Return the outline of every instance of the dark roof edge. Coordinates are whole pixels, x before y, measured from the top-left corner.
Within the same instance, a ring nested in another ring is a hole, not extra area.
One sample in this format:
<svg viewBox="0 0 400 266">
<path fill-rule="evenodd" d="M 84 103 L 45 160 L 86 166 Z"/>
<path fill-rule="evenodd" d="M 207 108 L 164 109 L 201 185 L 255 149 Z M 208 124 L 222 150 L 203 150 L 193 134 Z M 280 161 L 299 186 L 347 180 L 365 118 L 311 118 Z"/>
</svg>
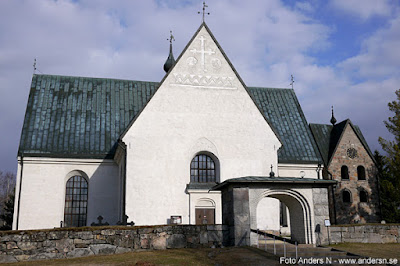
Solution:
<svg viewBox="0 0 400 266">
<path fill-rule="evenodd" d="M 27 157 L 48 158 L 52 158 L 63 159 L 61 158 L 68 159 L 108 159 L 112 160 L 114 158 L 114 154 L 68 154 L 62 153 L 64 154 L 52 153 L 43 153 L 23 152 L 18 152 L 18 157 Z"/>
<path fill-rule="evenodd" d="M 311 126 L 312 124 L 315 125 L 319 125 L 315 123 L 309 123 L 309 125 L 308 126 L 311 132 L 313 138 L 316 143 L 317 148 L 321 158 L 324 165 L 327 165 L 327 162 L 325 162 L 324 157 L 322 154 L 320 147 L 318 144 L 317 140 L 316 142 L 316 137 L 313 130 L 312 130 Z"/>
<path fill-rule="evenodd" d="M 337 183 L 337 181 L 336 180 L 314 179 L 306 178 L 308 179 L 302 178 L 298 178 L 299 180 L 294 181 L 291 177 L 290 180 L 284 181 L 286 180 L 270 180 L 272 179 L 264 180 L 240 180 L 240 178 L 233 178 L 231 179 L 225 180 L 225 181 L 213 187 L 211 190 L 217 190 L 229 184 L 247 184 L 252 183 L 250 184 L 261 183 L 271 183 L 286 184 L 290 183 L 291 184 L 317 184 L 327 186 L 332 185 Z"/>
<path fill-rule="evenodd" d="M 28 112 L 29 104 L 29 100 L 31 99 L 33 92 L 35 88 L 33 87 L 32 86 L 36 74 L 33 74 L 30 86 L 28 98 L 27 99 L 25 113 L 23 123 L 21 128 L 21 132 L 20 139 L 18 147 L 17 156 L 19 156 L 21 152 L 21 147 L 23 147 L 22 142 L 25 142 L 25 135 L 24 133 L 25 123 L 27 123 Z"/>
</svg>

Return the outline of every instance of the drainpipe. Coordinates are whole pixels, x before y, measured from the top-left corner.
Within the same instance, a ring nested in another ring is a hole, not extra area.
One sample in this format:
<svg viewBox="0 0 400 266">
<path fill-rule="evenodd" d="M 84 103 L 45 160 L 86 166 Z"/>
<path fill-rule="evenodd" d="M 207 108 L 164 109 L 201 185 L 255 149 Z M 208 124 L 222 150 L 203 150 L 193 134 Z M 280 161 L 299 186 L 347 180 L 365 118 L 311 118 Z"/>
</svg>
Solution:
<svg viewBox="0 0 400 266">
<path fill-rule="evenodd" d="M 16 230 L 18 230 L 19 226 L 20 208 L 21 195 L 23 175 L 23 153 L 21 153 L 21 168 L 20 177 L 18 198 L 17 212 L 16 223 Z"/>
</svg>

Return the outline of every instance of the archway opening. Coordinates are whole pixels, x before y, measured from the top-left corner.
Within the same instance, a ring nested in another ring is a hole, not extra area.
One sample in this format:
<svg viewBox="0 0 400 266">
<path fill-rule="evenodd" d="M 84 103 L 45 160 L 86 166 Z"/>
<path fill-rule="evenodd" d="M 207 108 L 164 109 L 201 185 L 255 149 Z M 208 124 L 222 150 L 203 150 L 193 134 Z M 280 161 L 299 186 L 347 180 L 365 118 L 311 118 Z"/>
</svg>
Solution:
<svg viewBox="0 0 400 266">
<path fill-rule="evenodd" d="M 301 203 L 297 199 L 292 196 L 278 193 L 266 196 L 259 201 L 256 212 L 257 222 L 257 228 L 270 233 L 287 237 L 299 243 L 308 243 L 306 235 L 306 230 L 307 226 L 305 216 L 306 213 Z"/>
</svg>

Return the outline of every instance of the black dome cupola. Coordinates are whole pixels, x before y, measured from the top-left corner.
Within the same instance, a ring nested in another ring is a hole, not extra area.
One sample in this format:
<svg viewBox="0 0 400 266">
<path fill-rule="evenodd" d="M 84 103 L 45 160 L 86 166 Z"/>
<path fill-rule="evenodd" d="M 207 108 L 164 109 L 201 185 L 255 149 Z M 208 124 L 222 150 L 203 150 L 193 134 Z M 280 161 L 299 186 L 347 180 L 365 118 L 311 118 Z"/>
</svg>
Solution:
<svg viewBox="0 0 400 266">
<path fill-rule="evenodd" d="M 175 41 L 175 39 L 173 35 L 172 36 L 172 31 L 170 31 L 170 38 L 168 39 L 166 39 L 170 41 L 170 48 L 169 55 L 163 67 L 165 72 L 168 73 L 168 71 L 172 68 L 175 63 L 175 61 L 172 50 L 172 41 Z"/>
</svg>

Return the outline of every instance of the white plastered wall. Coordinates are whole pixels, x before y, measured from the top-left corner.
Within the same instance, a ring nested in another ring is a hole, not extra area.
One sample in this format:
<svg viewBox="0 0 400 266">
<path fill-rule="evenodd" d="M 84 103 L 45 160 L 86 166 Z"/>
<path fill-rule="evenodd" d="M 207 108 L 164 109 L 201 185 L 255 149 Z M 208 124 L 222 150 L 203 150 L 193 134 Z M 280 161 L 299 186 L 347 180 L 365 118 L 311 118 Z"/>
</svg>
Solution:
<svg viewBox="0 0 400 266">
<path fill-rule="evenodd" d="M 171 215 L 181 215 L 184 223 L 189 223 L 189 195 L 185 188 L 190 181 L 190 162 L 197 152 L 206 151 L 212 153 L 218 158 L 220 166 L 220 181 L 241 176 L 264 176 L 269 174 L 271 164 L 277 167 L 277 151 L 281 145 L 276 136 L 246 91 L 236 75 L 205 28 L 203 27 L 195 37 L 191 44 L 164 81 L 158 90 L 123 138 L 123 142 L 127 145 L 127 159 L 126 214 L 138 225 L 166 224 Z M 203 48 L 210 53 L 203 56 L 200 52 Z M 217 221 L 222 218 L 216 217 Z"/>
<path fill-rule="evenodd" d="M 73 159 L 64 159 L 24 157 L 21 165 L 21 158 L 19 158 L 15 205 L 14 210 L 14 216 L 13 229 L 17 229 L 17 219 L 18 221 L 18 230 L 33 229 L 40 229 L 51 228 L 60 226 L 60 221 L 64 221 L 64 211 L 66 184 L 70 175 L 79 172 L 83 172 L 89 180 L 89 193 L 87 219 L 87 225 L 97 221 L 97 217 L 100 215 L 104 218 L 103 222 L 114 224 L 119 220 L 119 188 L 118 165 L 111 160 Z M 21 173 L 22 179 L 21 195 L 19 194 L 21 182 Z M 19 205 L 17 200 L 20 199 Z"/>
<path fill-rule="evenodd" d="M 278 176 L 283 177 L 297 177 L 301 178 L 303 174 L 304 179 L 305 178 L 318 178 L 318 172 L 320 172 L 320 177 L 322 180 L 322 166 L 318 167 L 318 164 L 293 164 L 279 163 L 278 166 Z"/>
</svg>

